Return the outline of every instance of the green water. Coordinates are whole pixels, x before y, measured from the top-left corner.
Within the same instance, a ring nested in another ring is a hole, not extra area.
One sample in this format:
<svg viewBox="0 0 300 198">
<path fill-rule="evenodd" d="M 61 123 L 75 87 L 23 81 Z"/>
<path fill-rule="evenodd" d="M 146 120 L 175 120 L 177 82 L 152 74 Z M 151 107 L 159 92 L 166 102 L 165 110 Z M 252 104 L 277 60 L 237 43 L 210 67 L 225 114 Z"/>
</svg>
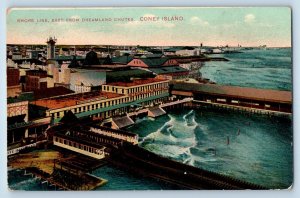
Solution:
<svg viewBox="0 0 300 198">
<path fill-rule="evenodd" d="M 155 153 L 187 164 L 231 176 L 239 179 L 258 184 L 271 188 L 287 188 L 292 184 L 293 178 L 293 172 L 292 123 L 290 119 L 278 118 L 270 118 L 265 116 L 253 115 L 245 115 L 240 113 L 228 112 L 220 112 L 205 109 L 207 110 L 180 110 L 171 112 L 167 115 L 155 119 L 147 118 L 137 121 L 139 123 L 127 129 L 140 135 L 140 146 Z"/>
</svg>

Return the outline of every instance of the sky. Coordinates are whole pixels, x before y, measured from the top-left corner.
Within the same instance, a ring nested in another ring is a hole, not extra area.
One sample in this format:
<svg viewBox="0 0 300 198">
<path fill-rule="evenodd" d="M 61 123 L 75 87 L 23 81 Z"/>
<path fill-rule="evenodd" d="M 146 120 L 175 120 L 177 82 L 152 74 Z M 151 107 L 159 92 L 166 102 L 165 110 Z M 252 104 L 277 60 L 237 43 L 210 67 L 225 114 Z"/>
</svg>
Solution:
<svg viewBox="0 0 300 198">
<path fill-rule="evenodd" d="M 11 9 L 7 11 L 7 44 L 44 44 L 49 36 L 56 36 L 58 45 L 78 45 L 82 44 L 89 45 L 137 45 L 166 46 L 187 45 L 196 46 L 202 43 L 206 46 L 225 46 L 223 45 L 236 46 L 239 44 L 243 46 L 253 46 L 266 45 L 270 47 L 291 47 L 291 11 L 289 7 L 225 7 L 221 8 L 215 7 L 199 7 L 163 8 L 145 7 L 139 8 L 58 8 L 47 9 L 39 8 L 33 9 L 25 8 Z M 68 19 L 77 20 L 77 22 L 71 22 L 66 20 Z M 95 19 L 107 21 L 86 21 Z M 125 18 L 130 20 L 119 21 Z M 173 20 L 176 16 L 178 20 Z"/>
</svg>

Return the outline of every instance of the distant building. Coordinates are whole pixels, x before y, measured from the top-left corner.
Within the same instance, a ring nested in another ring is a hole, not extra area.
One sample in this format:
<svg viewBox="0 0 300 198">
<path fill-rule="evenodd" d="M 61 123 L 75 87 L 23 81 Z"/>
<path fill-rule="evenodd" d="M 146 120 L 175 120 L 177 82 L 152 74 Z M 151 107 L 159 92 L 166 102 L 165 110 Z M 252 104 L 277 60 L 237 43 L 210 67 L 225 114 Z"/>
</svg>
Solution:
<svg viewBox="0 0 300 198">
<path fill-rule="evenodd" d="M 54 36 L 54 38 L 50 37 L 47 41 L 46 44 L 47 42 L 47 59 L 54 59 L 55 57 L 55 45 L 57 40 L 56 40 Z"/>
<path fill-rule="evenodd" d="M 28 70 L 27 72 L 26 70 L 25 83 L 25 90 L 23 91 L 33 91 L 39 89 L 46 89 L 47 87 L 47 71 L 39 70 Z"/>
<path fill-rule="evenodd" d="M 170 67 L 165 67 L 153 68 L 149 68 L 149 70 L 156 74 L 156 75 L 164 77 L 164 76 L 169 79 L 175 79 L 186 78 L 188 77 L 190 72 L 186 69 L 182 67 L 178 66 L 172 66 Z"/>
<path fill-rule="evenodd" d="M 83 64 L 88 66 L 89 65 L 99 65 L 100 63 L 96 52 L 92 50 L 93 51 L 91 51 L 87 53 L 84 61 Z"/>
<path fill-rule="evenodd" d="M 20 74 L 19 69 L 13 68 L 7 68 L 7 97 L 14 97 L 18 96 L 21 92 L 20 78 Z"/>
<path fill-rule="evenodd" d="M 132 67 L 139 67 L 146 68 L 155 67 L 170 66 L 174 66 L 179 65 L 179 64 L 176 59 L 173 59 L 165 57 L 163 58 L 135 58 L 128 63 L 127 65 L 131 66 Z"/>
<path fill-rule="evenodd" d="M 23 58 L 21 53 L 19 52 L 13 52 L 12 56 L 12 60 L 21 59 Z"/>
<path fill-rule="evenodd" d="M 77 93 L 81 93 L 93 91 L 92 90 L 93 85 L 91 84 L 83 84 L 81 81 L 79 84 L 79 81 L 76 85 L 75 83 L 75 92 Z"/>
<path fill-rule="evenodd" d="M 112 59 L 112 62 L 113 64 L 126 65 L 131 61 L 133 60 L 133 57 L 131 56 L 121 56 L 117 57 L 113 57 Z"/>
<path fill-rule="evenodd" d="M 126 56 L 133 54 L 132 51 L 128 50 L 116 50 L 114 53 L 116 57 L 124 56 L 128 55 Z"/>
<path fill-rule="evenodd" d="M 199 56 L 201 54 L 201 50 L 199 49 L 190 49 L 192 50 L 186 49 L 182 49 L 184 50 L 179 50 L 175 52 L 175 55 L 180 56 Z"/>
</svg>

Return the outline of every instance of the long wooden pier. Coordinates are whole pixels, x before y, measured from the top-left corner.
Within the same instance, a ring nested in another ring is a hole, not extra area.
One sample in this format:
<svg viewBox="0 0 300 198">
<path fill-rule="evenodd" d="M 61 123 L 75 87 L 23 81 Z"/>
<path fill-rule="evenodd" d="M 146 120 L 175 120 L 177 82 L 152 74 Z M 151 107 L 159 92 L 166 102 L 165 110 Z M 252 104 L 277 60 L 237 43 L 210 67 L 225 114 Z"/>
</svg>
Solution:
<svg viewBox="0 0 300 198">
<path fill-rule="evenodd" d="M 260 89 L 244 87 L 230 86 L 210 84 L 192 83 L 183 83 L 173 82 L 172 87 L 171 93 L 176 96 L 180 98 L 192 97 L 196 101 L 208 104 L 220 104 L 224 107 L 227 106 L 231 106 L 242 107 L 250 109 L 259 109 L 263 110 L 267 112 L 275 112 L 292 113 L 292 93 L 289 91 L 280 91 L 276 90 Z"/>
<path fill-rule="evenodd" d="M 124 144 L 122 149 L 112 155 L 108 160 L 109 162 L 122 169 L 129 171 L 133 173 L 163 181 L 180 187 L 184 189 L 219 189 L 217 190 L 225 189 L 229 190 L 236 189 L 252 189 L 261 190 L 266 189 L 265 187 L 258 185 L 239 180 L 234 178 L 191 166 L 178 162 L 159 156 L 140 147 L 132 145 Z"/>
</svg>

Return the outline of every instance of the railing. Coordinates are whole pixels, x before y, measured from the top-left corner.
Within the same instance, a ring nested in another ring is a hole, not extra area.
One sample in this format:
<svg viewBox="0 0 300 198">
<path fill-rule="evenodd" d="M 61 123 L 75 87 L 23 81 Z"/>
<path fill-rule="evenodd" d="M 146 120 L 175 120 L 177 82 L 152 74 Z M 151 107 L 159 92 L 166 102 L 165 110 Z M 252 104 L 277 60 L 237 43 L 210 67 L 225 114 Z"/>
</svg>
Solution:
<svg viewBox="0 0 300 198">
<path fill-rule="evenodd" d="M 143 94 L 152 93 L 156 91 L 165 91 L 169 89 L 168 87 L 164 88 L 160 88 L 150 89 L 142 91 L 131 93 L 128 94 L 128 96 L 134 96 Z"/>
<path fill-rule="evenodd" d="M 193 102 L 202 103 L 202 104 L 218 106 L 219 107 L 229 108 L 233 108 L 248 111 L 252 111 L 264 113 L 268 114 L 280 115 L 284 115 L 289 116 L 293 114 L 290 112 L 285 111 L 281 111 L 278 109 L 271 108 L 267 108 L 259 106 L 251 105 L 243 105 L 231 103 L 220 103 L 210 102 L 198 100 L 193 100 Z"/>
<path fill-rule="evenodd" d="M 27 145 L 13 149 L 7 151 L 7 154 L 8 156 L 19 153 L 20 151 L 25 149 L 28 148 L 36 147 L 38 144 L 43 143 L 48 141 L 46 140 L 41 140 L 43 141 L 36 142 L 32 144 Z"/>
<path fill-rule="evenodd" d="M 37 124 L 50 124 L 51 118 L 49 117 L 45 117 L 47 118 L 43 118 L 39 119 L 26 122 L 17 123 L 10 125 L 7 126 L 7 129 L 10 130 L 11 130 L 19 128 L 31 126 Z"/>
<path fill-rule="evenodd" d="M 184 99 L 171 102 L 162 104 L 158 107 L 165 107 L 174 105 L 184 103 L 193 101 L 193 98 L 184 98 Z"/>
</svg>

